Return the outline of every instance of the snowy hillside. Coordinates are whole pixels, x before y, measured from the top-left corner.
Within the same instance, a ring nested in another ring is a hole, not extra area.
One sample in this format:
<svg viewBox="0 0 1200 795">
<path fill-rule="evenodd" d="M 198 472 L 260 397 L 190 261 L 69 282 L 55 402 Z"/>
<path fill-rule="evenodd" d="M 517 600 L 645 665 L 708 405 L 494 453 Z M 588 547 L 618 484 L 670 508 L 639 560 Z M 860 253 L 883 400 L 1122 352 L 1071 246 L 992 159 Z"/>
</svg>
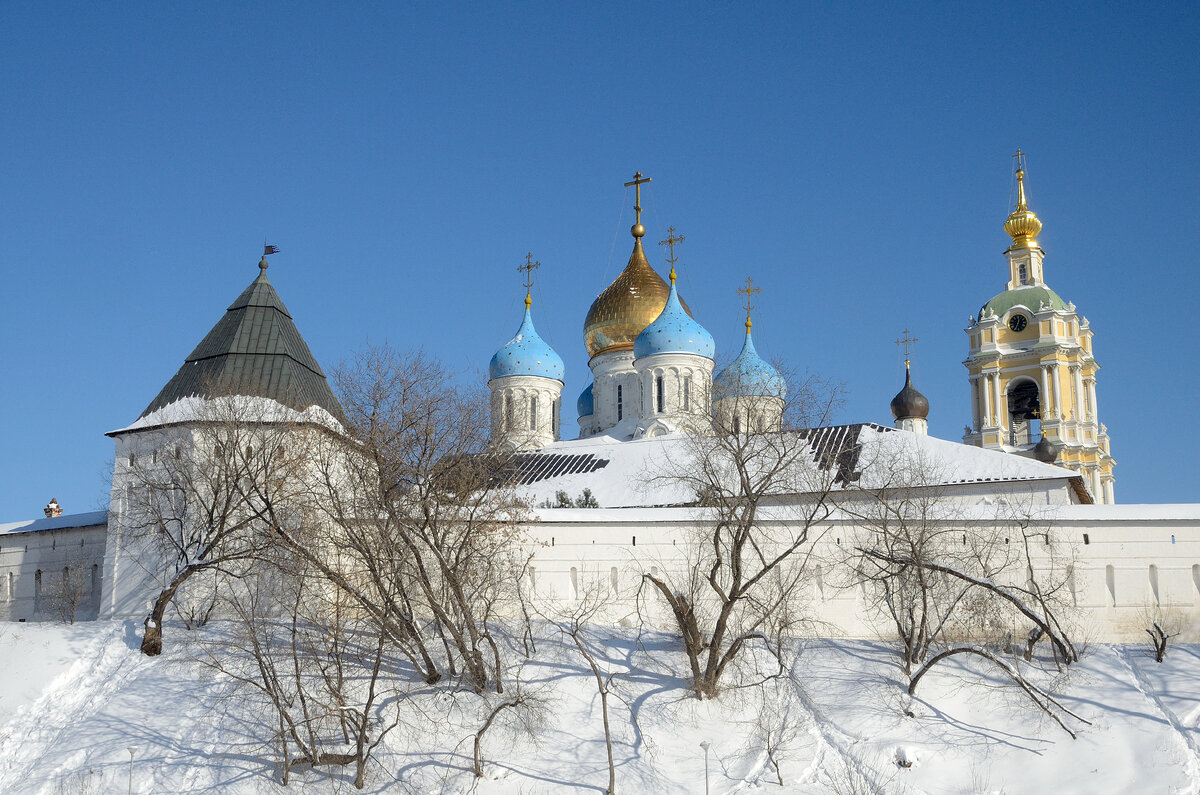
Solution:
<svg viewBox="0 0 1200 795">
<path fill-rule="evenodd" d="M 617 793 L 704 793 L 705 754 L 699 743 L 710 740 L 708 767 L 711 792 L 1116 793 L 1200 792 L 1200 646 L 1177 646 L 1159 666 L 1143 647 L 1092 646 L 1060 690 L 1065 705 L 1089 721 L 1074 740 L 1007 689 L 956 676 L 950 666 L 926 679 L 908 717 L 889 648 L 872 642 L 810 642 L 795 649 L 790 678 L 725 693 L 717 702 L 696 702 L 682 686 L 682 658 L 666 636 L 607 630 L 603 641 L 591 639 L 605 671 L 617 675 L 609 705 L 614 728 Z M 295 769 L 288 789 L 278 785 L 277 760 L 261 710 L 244 697 L 230 697 L 229 684 L 187 659 L 190 633 L 170 626 L 163 658 L 140 656 L 134 624 L 97 622 L 72 626 L 19 624 L 0 627 L 0 792 L 97 793 L 133 792 L 354 792 L 352 768 Z M 479 696 L 414 685 L 399 701 L 403 723 L 387 737 L 368 776 L 366 791 L 517 793 L 603 792 L 608 777 L 596 682 L 581 656 L 548 625 L 541 625 L 535 656 L 525 661 L 513 639 L 512 657 L 522 663 L 512 674 L 541 706 L 526 731 L 502 716 L 483 740 L 484 779 L 472 775 L 472 739 L 489 710 Z M 767 744 L 777 750 L 784 787 L 767 759 Z"/>
</svg>

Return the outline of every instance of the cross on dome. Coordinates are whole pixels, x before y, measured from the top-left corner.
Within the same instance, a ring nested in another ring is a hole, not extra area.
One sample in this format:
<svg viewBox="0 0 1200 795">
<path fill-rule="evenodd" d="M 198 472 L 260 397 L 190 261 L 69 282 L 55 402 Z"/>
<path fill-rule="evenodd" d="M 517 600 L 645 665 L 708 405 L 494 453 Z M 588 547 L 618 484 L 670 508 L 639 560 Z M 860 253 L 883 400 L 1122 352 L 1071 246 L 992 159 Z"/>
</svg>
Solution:
<svg viewBox="0 0 1200 795">
<path fill-rule="evenodd" d="M 531 289 L 534 282 L 533 271 L 541 267 L 540 261 L 534 261 L 530 251 L 526 256 L 524 264 L 518 266 L 518 271 L 524 272 L 524 282 L 526 289 L 526 296 L 525 298 L 526 308 L 529 309 L 532 303 L 531 294 Z"/>
<path fill-rule="evenodd" d="M 735 290 L 738 294 L 744 296 L 744 303 L 743 307 L 747 313 L 746 326 L 748 332 L 752 325 L 751 316 L 751 312 L 755 306 L 753 302 L 753 296 L 762 292 L 762 288 L 753 286 L 753 279 L 748 277 L 746 280 L 746 286 Z"/>
<path fill-rule="evenodd" d="M 910 336 L 910 330 L 906 328 L 903 332 L 902 338 L 895 340 L 895 344 L 904 346 L 906 369 L 910 364 L 910 356 L 911 346 L 920 340 Z"/>
<path fill-rule="evenodd" d="M 642 225 L 640 217 L 642 210 L 640 203 L 640 188 L 642 184 L 651 182 L 652 179 L 643 175 L 640 171 L 636 172 L 632 181 L 624 183 L 625 187 L 635 186 L 635 204 L 634 208 L 636 213 L 635 225 L 631 229 L 631 234 L 636 238 L 640 238 L 644 236 L 646 228 Z"/>
<path fill-rule="evenodd" d="M 671 284 L 675 283 L 677 276 L 674 267 L 677 261 L 674 251 L 675 244 L 685 242 L 685 237 L 681 235 L 675 236 L 676 229 L 672 226 L 668 228 L 668 237 L 665 241 L 660 241 L 658 245 L 665 245 L 669 246 L 669 254 L 667 261 L 671 267 L 669 277 Z"/>
</svg>

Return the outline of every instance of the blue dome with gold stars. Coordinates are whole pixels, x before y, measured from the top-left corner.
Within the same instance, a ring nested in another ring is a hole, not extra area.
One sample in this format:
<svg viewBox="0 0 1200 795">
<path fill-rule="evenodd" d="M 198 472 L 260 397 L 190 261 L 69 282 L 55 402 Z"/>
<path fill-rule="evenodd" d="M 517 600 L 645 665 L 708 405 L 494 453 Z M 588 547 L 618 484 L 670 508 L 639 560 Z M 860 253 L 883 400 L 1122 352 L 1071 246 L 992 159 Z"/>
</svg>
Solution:
<svg viewBox="0 0 1200 795">
<path fill-rule="evenodd" d="M 673 280 L 666 303 L 660 315 L 638 335 L 634 343 L 634 354 L 636 358 L 662 353 L 687 353 L 714 359 L 715 345 L 712 335 L 690 316 L 681 304 Z"/>
<path fill-rule="evenodd" d="M 534 327 L 530 309 L 527 303 L 523 321 L 516 335 L 498 351 L 493 356 L 489 365 L 489 379 L 520 375 L 542 377 L 562 381 L 565 370 L 563 360 L 537 333 Z"/>
<path fill-rule="evenodd" d="M 715 397 L 719 399 L 723 397 L 772 397 L 782 399 L 786 398 L 786 382 L 776 369 L 758 355 L 751 337 L 749 320 L 747 322 L 747 331 L 742 349 L 738 355 L 714 380 Z"/>
</svg>

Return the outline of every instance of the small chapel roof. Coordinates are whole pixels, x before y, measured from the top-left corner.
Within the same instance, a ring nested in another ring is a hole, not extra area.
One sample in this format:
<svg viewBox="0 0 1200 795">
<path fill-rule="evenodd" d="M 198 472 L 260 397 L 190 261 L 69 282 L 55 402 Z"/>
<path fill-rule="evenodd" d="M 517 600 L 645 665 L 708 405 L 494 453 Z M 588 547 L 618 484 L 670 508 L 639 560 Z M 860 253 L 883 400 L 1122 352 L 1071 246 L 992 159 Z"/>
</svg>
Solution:
<svg viewBox="0 0 1200 795">
<path fill-rule="evenodd" d="M 325 375 L 296 326 L 293 319 L 266 275 L 267 264 L 265 256 L 259 264 L 260 274 L 236 299 L 140 416 L 144 417 L 183 398 L 240 395 L 269 398 L 285 406 L 301 411 L 312 406 L 320 407 L 344 425 L 344 414 L 328 383 Z"/>
</svg>

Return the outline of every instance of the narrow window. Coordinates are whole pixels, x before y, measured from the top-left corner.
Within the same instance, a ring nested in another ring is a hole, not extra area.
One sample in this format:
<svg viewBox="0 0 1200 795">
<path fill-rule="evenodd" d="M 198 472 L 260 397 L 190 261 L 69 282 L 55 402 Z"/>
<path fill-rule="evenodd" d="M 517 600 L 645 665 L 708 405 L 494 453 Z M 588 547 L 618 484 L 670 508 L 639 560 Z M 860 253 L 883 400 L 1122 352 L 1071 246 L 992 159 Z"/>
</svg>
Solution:
<svg viewBox="0 0 1200 795">
<path fill-rule="evenodd" d="M 514 414 L 512 397 L 511 393 L 505 393 L 504 400 L 505 426 L 505 430 L 512 430 L 514 423 Z"/>
<path fill-rule="evenodd" d="M 530 430 L 535 432 L 538 428 L 537 405 L 538 402 L 536 394 L 530 398 Z"/>
<path fill-rule="evenodd" d="M 1195 600 L 1200 603 L 1200 564 L 1193 564 L 1192 571 L 1193 582 L 1196 590 L 1196 595 Z M 12 575 L 10 573 L 10 596 L 12 592 L 12 583 L 11 579 Z"/>
<path fill-rule="evenodd" d="M 100 584 L 98 564 L 93 564 L 91 575 L 91 593 L 94 598 L 98 597 L 100 593 Z"/>
<path fill-rule="evenodd" d="M 528 572 L 529 590 L 531 594 L 536 593 L 536 571 L 535 567 L 529 565 L 527 572 Z"/>
<path fill-rule="evenodd" d="M 1106 572 L 1105 574 L 1110 606 L 1116 606 L 1115 587 L 1115 573 L 1114 566 L 1110 564 L 1106 566 Z"/>
<path fill-rule="evenodd" d="M 1073 607 L 1078 605 L 1078 598 L 1074 565 L 1069 563 L 1066 570 L 1066 577 Z"/>
<path fill-rule="evenodd" d="M 557 439 L 558 429 L 558 403 L 556 400 L 551 402 L 551 432 Z"/>
<path fill-rule="evenodd" d="M 684 376 L 683 383 L 682 408 L 685 412 L 690 410 L 690 376 Z"/>
<path fill-rule="evenodd" d="M 664 413 L 664 379 L 661 375 L 656 378 L 655 386 L 656 392 L 656 409 L 658 413 Z"/>
<path fill-rule="evenodd" d="M 740 434 L 740 418 L 735 415 L 733 419 L 733 431 L 734 435 Z"/>
<path fill-rule="evenodd" d="M 617 389 L 616 393 L 617 397 L 617 420 L 620 421 L 623 417 L 623 389 L 622 385 L 617 385 Z"/>
<path fill-rule="evenodd" d="M 40 569 L 35 571 L 35 599 L 34 608 L 35 612 L 39 612 L 41 609 L 42 587 L 42 572 Z"/>
<path fill-rule="evenodd" d="M 610 579 L 611 593 L 614 597 L 618 595 L 618 570 L 615 566 L 610 568 Z"/>
<path fill-rule="evenodd" d="M 1158 566 L 1150 563 L 1148 572 L 1151 595 L 1153 601 L 1156 606 L 1161 604 L 1159 589 L 1159 579 Z"/>
<path fill-rule="evenodd" d="M 1028 283 L 1027 280 L 1027 265 L 1023 263 L 1019 266 L 1019 283 L 1023 285 Z"/>
<path fill-rule="evenodd" d="M 573 600 L 577 600 L 579 597 L 579 593 L 578 572 L 576 567 L 570 567 L 570 595 Z"/>
</svg>

